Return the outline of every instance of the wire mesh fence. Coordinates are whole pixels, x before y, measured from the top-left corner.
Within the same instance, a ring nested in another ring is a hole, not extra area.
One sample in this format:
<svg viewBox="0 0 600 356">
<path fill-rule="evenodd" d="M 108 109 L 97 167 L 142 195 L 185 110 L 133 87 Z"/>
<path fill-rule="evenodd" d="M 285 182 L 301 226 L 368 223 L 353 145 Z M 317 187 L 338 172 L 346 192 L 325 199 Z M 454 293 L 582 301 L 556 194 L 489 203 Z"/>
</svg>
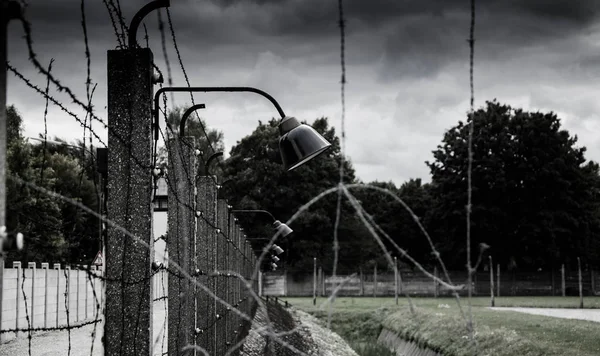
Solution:
<svg viewBox="0 0 600 356">
<path fill-rule="evenodd" d="M 318 273 L 306 272 L 285 273 L 284 271 L 276 272 L 266 272 L 261 275 L 261 288 L 259 292 L 264 296 L 279 296 L 302 297 L 312 296 L 316 285 L 316 296 L 329 296 L 335 289 L 338 296 L 382 297 L 395 296 L 395 294 L 428 297 L 451 297 L 454 291 L 447 288 L 420 271 L 411 269 L 399 269 L 397 277 L 393 272 L 361 269 L 354 271 L 342 271 L 334 276 L 330 273 L 324 273 L 319 266 Z M 473 284 L 472 288 L 474 296 L 489 296 L 492 287 L 496 297 L 503 296 L 580 296 L 580 278 L 581 280 L 581 295 L 586 296 L 600 296 L 600 271 L 591 268 L 582 270 L 560 268 L 549 271 L 498 271 L 497 265 L 491 278 L 488 264 L 481 270 L 473 274 Z M 466 271 L 449 271 L 450 278 L 458 284 L 466 284 L 467 276 Z M 466 289 L 458 291 L 460 295 L 466 294 Z M 438 276 L 437 268 L 433 268 L 433 274 Z"/>
</svg>

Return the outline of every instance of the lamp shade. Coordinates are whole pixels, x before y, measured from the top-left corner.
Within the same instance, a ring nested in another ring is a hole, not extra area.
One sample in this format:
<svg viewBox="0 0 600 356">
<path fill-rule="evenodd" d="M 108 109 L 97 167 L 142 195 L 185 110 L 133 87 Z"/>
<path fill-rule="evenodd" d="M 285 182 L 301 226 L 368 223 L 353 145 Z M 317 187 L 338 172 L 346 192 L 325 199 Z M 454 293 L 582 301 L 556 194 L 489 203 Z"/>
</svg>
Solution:
<svg viewBox="0 0 600 356">
<path fill-rule="evenodd" d="M 279 262 L 281 260 L 276 256 L 271 256 L 273 261 L 275 262 Z"/>
<path fill-rule="evenodd" d="M 282 223 L 278 220 L 276 220 L 273 224 L 274 228 L 281 236 L 285 237 L 292 233 L 294 231 L 286 224 Z"/>
<path fill-rule="evenodd" d="M 280 136 L 279 143 L 280 152 L 285 169 L 290 171 L 311 160 L 331 147 L 330 143 L 314 129 L 308 125 L 302 124 L 294 117 L 284 117 L 279 125 Z"/>
<path fill-rule="evenodd" d="M 285 251 L 280 247 L 277 245 L 273 245 L 273 247 L 272 247 L 276 255 L 279 255 Z"/>
</svg>

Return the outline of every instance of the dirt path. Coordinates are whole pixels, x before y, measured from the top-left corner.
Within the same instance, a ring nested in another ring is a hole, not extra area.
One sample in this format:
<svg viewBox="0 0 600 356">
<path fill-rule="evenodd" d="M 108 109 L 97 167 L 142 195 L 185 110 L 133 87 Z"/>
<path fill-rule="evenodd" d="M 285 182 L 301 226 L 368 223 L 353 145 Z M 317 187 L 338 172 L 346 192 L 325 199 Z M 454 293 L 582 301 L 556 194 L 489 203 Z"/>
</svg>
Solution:
<svg viewBox="0 0 600 356">
<path fill-rule="evenodd" d="M 600 323 L 600 310 L 596 309 L 578 309 L 556 308 L 530 308 L 508 307 L 495 307 L 490 309 L 494 310 L 503 311 L 514 311 L 531 314 L 555 317 L 561 318 L 585 320 L 589 321 L 598 322 Z"/>
</svg>

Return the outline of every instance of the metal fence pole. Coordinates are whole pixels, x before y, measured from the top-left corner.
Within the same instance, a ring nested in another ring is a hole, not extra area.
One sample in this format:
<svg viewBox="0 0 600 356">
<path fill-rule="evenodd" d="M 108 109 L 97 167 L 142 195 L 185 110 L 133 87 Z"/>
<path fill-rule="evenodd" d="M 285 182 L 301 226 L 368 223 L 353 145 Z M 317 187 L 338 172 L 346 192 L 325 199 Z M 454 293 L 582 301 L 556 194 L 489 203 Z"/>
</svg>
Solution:
<svg viewBox="0 0 600 356">
<path fill-rule="evenodd" d="M 199 276 L 197 280 L 207 286 L 210 291 L 215 293 L 215 288 L 216 278 L 206 275 L 216 270 L 216 240 L 217 236 L 214 226 L 217 226 L 217 212 L 216 208 L 217 200 L 217 185 L 211 177 L 203 176 L 197 179 L 196 212 L 198 219 L 196 235 L 197 268 L 206 274 Z M 215 300 L 206 293 L 199 291 L 196 295 L 196 327 L 198 328 L 197 345 L 205 349 L 210 356 L 215 354 L 216 335 L 214 331 L 208 328 L 215 323 L 216 306 Z"/>
<path fill-rule="evenodd" d="M 491 303 L 491 307 L 494 307 L 495 305 L 494 292 L 494 278 L 493 263 L 492 256 L 488 256 L 489 258 L 490 279 L 490 291 Z"/>
<path fill-rule="evenodd" d="M 565 268 L 564 264 L 562 264 L 561 269 L 561 284 L 562 296 L 565 297 L 566 295 L 566 289 L 565 272 Z"/>
<path fill-rule="evenodd" d="M 108 75 L 108 175 L 107 218 L 129 233 L 127 233 L 111 224 L 107 226 L 106 252 L 105 256 L 107 280 L 114 281 L 106 283 L 106 302 L 104 340 L 105 356 L 152 355 L 152 298 L 153 292 L 151 264 L 153 256 L 152 219 L 152 194 L 153 190 L 152 165 L 152 94 L 153 54 L 148 48 L 133 48 L 124 50 L 109 50 L 107 59 Z"/>
<path fill-rule="evenodd" d="M 578 279 L 579 291 L 580 303 L 579 308 L 583 308 L 584 307 L 583 298 L 583 294 L 582 277 L 581 262 L 579 257 L 577 257 L 578 269 Z"/>
<path fill-rule="evenodd" d="M 170 261 L 177 264 L 186 274 L 193 275 L 195 242 L 195 208 L 195 175 L 196 170 L 195 157 L 195 137 L 177 137 L 169 140 L 167 145 L 169 157 L 168 195 L 174 199 L 169 199 L 171 203 L 168 210 L 168 234 L 167 245 Z M 189 279 L 183 276 L 179 270 L 169 267 L 172 272 L 168 279 L 168 355 L 180 355 L 184 347 L 194 343 L 195 317 L 195 307 L 194 288 Z"/>
<path fill-rule="evenodd" d="M 399 290 L 398 281 L 398 269 L 397 258 L 398 257 L 394 256 L 394 290 L 395 304 L 398 305 L 398 294 Z"/>
<path fill-rule="evenodd" d="M 317 284 L 317 260 L 315 256 L 313 259 L 313 305 L 316 305 Z"/>
</svg>

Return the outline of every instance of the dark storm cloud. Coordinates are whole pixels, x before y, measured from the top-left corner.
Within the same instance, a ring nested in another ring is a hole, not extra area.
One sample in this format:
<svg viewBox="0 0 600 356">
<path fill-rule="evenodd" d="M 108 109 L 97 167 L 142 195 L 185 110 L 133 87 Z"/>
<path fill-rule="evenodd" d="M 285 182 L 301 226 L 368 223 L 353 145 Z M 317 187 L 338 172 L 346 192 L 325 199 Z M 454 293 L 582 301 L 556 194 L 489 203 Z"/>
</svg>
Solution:
<svg viewBox="0 0 600 356">
<path fill-rule="evenodd" d="M 292 41 L 296 45 L 313 45 L 317 47 L 335 43 L 339 35 L 337 1 L 305 0 L 279 0 L 177 1 L 173 0 L 170 9 L 175 27 L 182 45 L 209 49 L 221 46 L 243 46 L 244 51 L 261 51 L 277 48 L 277 44 Z M 372 42 L 382 43 L 383 51 L 381 57 L 383 68 L 418 76 L 438 70 L 450 60 L 463 57 L 468 30 L 470 9 L 469 0 L 429 0 L 417 1 L 395 0 L 344 1 L 349 40 L 357 33 L 370 33 Z M 492 41 L 497 46 L 482 52 L 494 55 L 490 51 L 504 51 L 498 44 L 524 46 L 550 39 L 568 36 L 590 24 L 600 13 L 600 1 L 534 0 L 491 0 L 477 3 L 476 38 L 481 47 Z M 27 16 L 34 25 L 34 39 L 43 42 L 81 40 L 80 1 L 59 1 L 33 1 L 27 10 Z M 102 1 L 85 1 L 88 30 L 91 38 L 111 40 L 116 43 L 113 27 L 110 23 L 106 6 Z M 120 2 L 127 27 L 135 12 L 149 1 L 129 0 Z M 156 12 L 145 18 L 149 31 L 156 35 L 157 25 Z M 138 42 L 143 39 L 143 28 L 139 29 Z M 291 56 L 303 53 L 282 53 Z M 166 17 L 163 9 L 163 19 L 166 23 Z M 311 51 L 305 47 L 304 53 Z"/>
<path fill-rule="evenodd" d="M 368 1 L 344 1 L 344 7 L 350 48 L 361 44 L 350 42 L 354 33 L 371 32 L 370 42 L 379 42 L 382 46 L 380 70 L 382 80 L 398 77 L 419 77 L 435 75 L 446 66 L 456 61 L 465 61 L 468 54 L 467 42 L 470 18 L 470 0 L 444 0 L 414 1 L 391 0 L 372 0 Z M 600 1 L 538 0 L 491 0 L 476 3 L 476 26 L 475 33 L 478 59 L 501 59 L 511 55 L 511 51 L 572 36 L 591 24 L 600 14 Z M 336 41 L 339 35 L 337 1 L 297 0 L 239 0 L 221 1 L 213 0 L 212 3 L 221 6 L 225 17 L 232 13 L 247 13 L 242 22 L 227 30 L 232 32 L 238 26 L 251 30 L 256 36 L 263 37 L 283 36 L 293 37 L 294 41 L 321 43 L 327 40 Z"/>
</svg>

